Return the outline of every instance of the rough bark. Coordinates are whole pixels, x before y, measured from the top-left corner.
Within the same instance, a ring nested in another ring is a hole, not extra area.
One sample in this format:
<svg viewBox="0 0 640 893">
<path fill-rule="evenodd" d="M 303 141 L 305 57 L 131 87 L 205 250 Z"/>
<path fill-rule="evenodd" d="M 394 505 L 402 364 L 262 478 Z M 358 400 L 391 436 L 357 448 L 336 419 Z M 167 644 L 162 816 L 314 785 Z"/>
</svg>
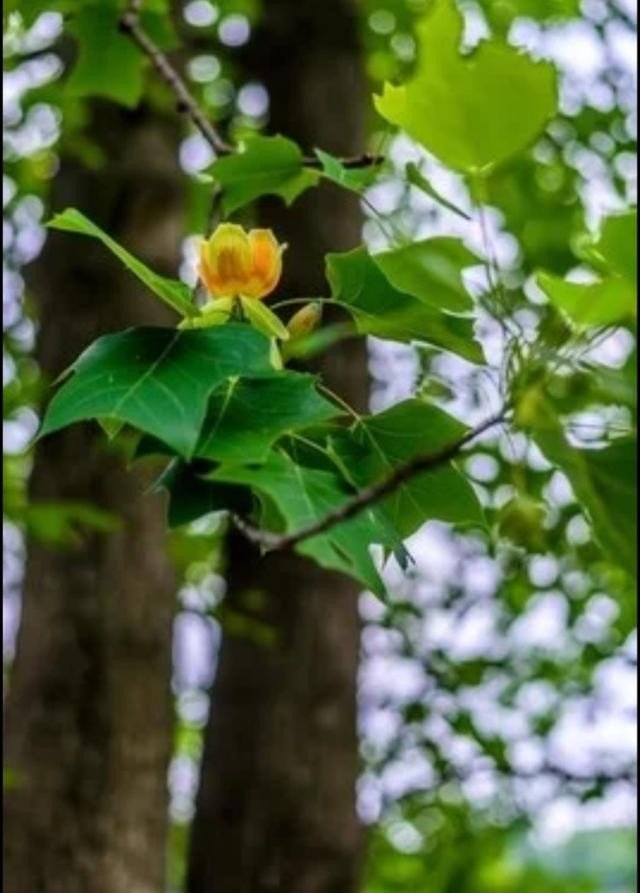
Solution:
<svg viewBox="0 0 640 893">
<path fill-rule="evenodd" d="M 95 426 L 77 426 L 45 439 L 37 448 L 29 493 L 32 500 L 88 502 L 119 517 L 118 528 L 110 533 L 86 532 L 76 549 L 58 550 L 29 542 L 21 624 L 5 712 L 5 764 L 17 772 L 17 787 L 5 794 L 5 893 L 163 893 L 167 814 L 166 770 L 170 754 L 172 711 L 170 692 L 172 611 L 175 582 L 164 549 L 164 509 L 158 498 L 143 493 L 148 480 L 141 472 L 130 472 L 120 451 L 109 447 Z M 54 184 L 53 208 L 78 207 L 157 269 L 175 273 L 182 230 L 182 189 L 176 162 L 177 132 L 157 118 L 95 104 L 90 132 L 106 153 L 107 163 L 93 172 L 66 158 Z M 38 305 L 38 358 L 46 375 L 56 377 L 96 336 L 131 325 L 170 322 L 158 303 L 97 242 L 53 232 L 33 273 L 33 293 Z"/>
<path fill-rule="evenodd" d="M 359 888 L 361 832 L 354 805 L 358 763 L 356 723 L 356 682 L 359 639 L 356 586 L 341 575 L 325 572 L 298 556 L 273 554 L 264 560 L 239 537 L 231 536 L 226 615 L 217 675 L 213 689 L 189 859 L 188 893 L 353 893 Z M 264 81 L 271 96 L 270 130 L 292 136 L 306 149 L 318 145 L 336 153 L 353 153 L 363 148 L 363 85 L 354 11 L 348 0 L 280 0 L 265 4 L 263 24 L 255 34 L 246 61 L 247 73 Z M 289 244 L 279 297 L 324 294 L 323 256 L 327 251 L 353 248 L 361 237 L 357 200 L 331 187 L 310 191 L 288 210 L 276 202 L 263 203 L 261 219 Z M 331 352 L 331 360 L 322 364 L 326 381 L 357 406 L 366 406 L 368 390 L 364 346 L 352 341 Z"/>
</svg>

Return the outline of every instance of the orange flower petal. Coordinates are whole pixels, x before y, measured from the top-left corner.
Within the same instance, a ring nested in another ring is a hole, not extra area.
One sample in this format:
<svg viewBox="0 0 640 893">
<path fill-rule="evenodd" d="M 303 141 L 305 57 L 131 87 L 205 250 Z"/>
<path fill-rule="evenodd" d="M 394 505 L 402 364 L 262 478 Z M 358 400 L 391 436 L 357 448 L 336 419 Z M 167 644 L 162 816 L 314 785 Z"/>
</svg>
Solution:
<svg viewBox="0 0 640 893">
<path fill-rule="evenodd" d="M 260 299 L 272 292 L 280 280 L 282 269 L 282 248 L 277 241 L 272 231 L 268 229 L 254 229 L 249 232 L 248 238 L 252 254 L 252 262 L 249 280 L 243 293 L 250 297 Z"/>
</svg>

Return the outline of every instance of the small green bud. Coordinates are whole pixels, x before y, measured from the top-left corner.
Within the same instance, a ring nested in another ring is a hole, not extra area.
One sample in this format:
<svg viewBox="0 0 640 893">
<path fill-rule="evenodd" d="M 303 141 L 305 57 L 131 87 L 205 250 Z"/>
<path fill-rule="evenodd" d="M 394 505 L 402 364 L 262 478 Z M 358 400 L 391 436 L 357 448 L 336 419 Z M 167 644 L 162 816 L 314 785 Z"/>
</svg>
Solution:
<svg viewBox="0 0 640 893">
<path fill-rule="evenodd" d="M 322 304 L 318 301 L 314 301 L 307 304 L 294 314 L 287 324 L 287 328 L 292 339 L 302 338 L 308 336 L 318 325 L 321 319 L 322 313 Z"/>
</svg>

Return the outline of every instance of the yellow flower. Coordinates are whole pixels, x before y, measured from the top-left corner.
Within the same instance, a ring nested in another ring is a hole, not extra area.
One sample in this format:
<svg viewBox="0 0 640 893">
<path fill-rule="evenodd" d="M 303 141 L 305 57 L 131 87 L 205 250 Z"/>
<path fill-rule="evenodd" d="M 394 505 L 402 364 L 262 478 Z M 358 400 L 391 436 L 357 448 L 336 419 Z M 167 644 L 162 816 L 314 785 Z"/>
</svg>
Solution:
<svg viewBox="0 0 640 893">
<path fill-rule="evenodd" d="M 218 226 L 211 236 L 201 244 L 199 274 L 209 293 L 215 297 L 246 297 L 254 299 L 262 299 L 273 291 L 280 279 L 282 266 L 281 257 L 285 246 L 280 246 L 270 229 L 253 229 L 247 233 L 240 225 L 225 223 Z"/>
</svg>

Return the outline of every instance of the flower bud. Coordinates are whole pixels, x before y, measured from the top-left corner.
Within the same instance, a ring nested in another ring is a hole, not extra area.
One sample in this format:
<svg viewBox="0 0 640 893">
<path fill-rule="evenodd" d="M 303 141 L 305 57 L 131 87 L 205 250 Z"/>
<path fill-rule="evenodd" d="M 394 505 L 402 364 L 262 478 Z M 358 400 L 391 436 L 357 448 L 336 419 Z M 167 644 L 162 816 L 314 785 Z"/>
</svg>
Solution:
<svg viewBox="0 0 640 893">
<path fill-rule="evenodd" d="M 287 324 L 287 328 L 292 339 L 302 338 L 310 334 L 318 325 L 321 319 L 322 313 L 322 304 L 318 301 L 314 301 L 307 304 L 294 314 Z"/>
</svg>

